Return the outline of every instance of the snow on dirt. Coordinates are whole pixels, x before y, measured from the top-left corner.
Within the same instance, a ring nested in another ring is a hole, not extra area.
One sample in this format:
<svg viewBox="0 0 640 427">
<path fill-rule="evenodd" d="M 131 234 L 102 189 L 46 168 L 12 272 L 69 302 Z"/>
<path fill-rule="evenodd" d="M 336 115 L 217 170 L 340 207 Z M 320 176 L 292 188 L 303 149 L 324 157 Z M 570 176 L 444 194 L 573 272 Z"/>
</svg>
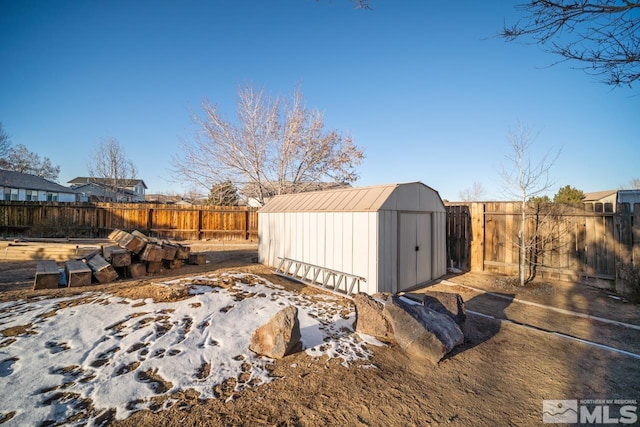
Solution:
<svg viewBox="0 0 640 427">
<path fill-rule="evenodd" d="M 135 300 L 94 292 L 71 297 L 0 303 L 0 389 L 5 391 L 0 402 L 0 418 L 10 425 L 66 424 L 101 425 L 109 419 L 122 419 L 144 408 L 162 410 L 174 404 L 171 393 L 193 389 L 204 399 L 216 397 L 216 387 L 232 378 L 237 390 L 273 381 L 269 369 L 272 360 L 255 354 L 248 349 L 252 333 L 286 305 L 293 305 L 298 308 L 303 348 L 312 357 L 340 358 L 343 364 L 358 363 L 363 367 L 371 367 L 367 360 L 372 356 L 366 345 L 380 345 L 376 340 L 353 333 L 355 314 L 352 308 L 339 303 L 339 297 L 297 294 L 254 275 L 226 273 L 163 282 L 163 286 L 189 286 L 191 297 L 179 301 L 157 303 L 150 299 Z M 221 286 L 224 281 L 231 286 Z"/>
</svg>

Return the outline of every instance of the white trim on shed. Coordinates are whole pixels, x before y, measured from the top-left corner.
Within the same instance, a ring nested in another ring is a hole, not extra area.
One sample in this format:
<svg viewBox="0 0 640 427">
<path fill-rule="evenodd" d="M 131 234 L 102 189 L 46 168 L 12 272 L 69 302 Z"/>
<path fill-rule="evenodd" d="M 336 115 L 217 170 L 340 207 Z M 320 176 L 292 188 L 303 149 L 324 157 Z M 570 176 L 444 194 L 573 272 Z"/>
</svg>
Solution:
<svg viewBox="0 0 640 427">
<path fill-rule="evenodd" d="M 276 196 L 259 210 L 259 262 L 277 268 L 280 258 L 284 257 L 362 277 L 367 280 L 357 291 L 372 293 L 385 291 L 395 293 L 438 278 L 446 273 L 446 211 L 438 192 L 421 182 L 340 189 Z"/>
</svg>

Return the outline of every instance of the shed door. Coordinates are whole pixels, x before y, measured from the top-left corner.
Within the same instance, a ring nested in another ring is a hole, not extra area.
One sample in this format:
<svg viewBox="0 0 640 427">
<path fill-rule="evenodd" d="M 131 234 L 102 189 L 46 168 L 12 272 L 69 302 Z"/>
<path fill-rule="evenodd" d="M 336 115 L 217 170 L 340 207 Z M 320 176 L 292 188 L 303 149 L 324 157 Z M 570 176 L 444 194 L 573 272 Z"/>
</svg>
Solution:
<svg viewBox="0 0 640 427">
<path fill-rule="evenodd" d="M 399 276 L 398 285 L 398 290 L 401 291 L 419 284 L 431 280 L 431 214 L 423 213 L 399 213 L 399 249 L 398 272 Z"/>
</svg>

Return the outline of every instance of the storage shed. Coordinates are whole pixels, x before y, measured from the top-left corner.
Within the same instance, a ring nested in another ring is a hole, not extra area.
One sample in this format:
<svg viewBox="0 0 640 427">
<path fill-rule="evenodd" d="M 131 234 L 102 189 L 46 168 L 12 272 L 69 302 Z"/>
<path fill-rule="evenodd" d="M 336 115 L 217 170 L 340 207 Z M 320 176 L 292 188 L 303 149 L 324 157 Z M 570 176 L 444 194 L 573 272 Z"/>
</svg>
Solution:
<svg viewBox="0 0 640 427">
<path fill-rule="evenodd" d="M 400 292 L 440 277 L 446 273 L 446 213 L 444 205 L 437 191 L 420 182 L 354 188 L 348 188 L 275 196 L 259 211 L 259 262 L 275 268 L 280 267 L 283 258 L 300 262 L 296 268 L 322 268 L 321 275 L 309 273 L 306 280 L 322 284 L 324 275 L 329 270 L 363 278 L 352 292 L 365 292 L 371 294 L 378 292 Z"/>
</svg>

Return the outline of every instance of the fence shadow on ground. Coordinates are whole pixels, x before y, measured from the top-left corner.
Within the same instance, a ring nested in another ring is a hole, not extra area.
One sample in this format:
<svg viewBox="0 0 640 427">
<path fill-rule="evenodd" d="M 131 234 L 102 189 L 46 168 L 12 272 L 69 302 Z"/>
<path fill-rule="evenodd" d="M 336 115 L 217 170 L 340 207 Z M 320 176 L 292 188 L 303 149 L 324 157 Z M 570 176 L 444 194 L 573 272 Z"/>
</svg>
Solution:
<svg viewBox="0 0 640 427">
<path fill-rule="evenodd" d="M 501 328 L 501 320 L 506 318 L 505 310 L 512 302 L 515 297 L 514 294 L 497 293 L 504 298 L 497 298 L 484 294 L 476 296 L 465 302 L 467 313 L 466 320 L 461 327 L 464 337 L 464 342 L 453 349 L 445 358 L 450 358 L 456 355 L 473 348 L 491 339 L 497 335 Z M 491 305 L 491 315 L 481 315 L 468 307 L 482 307 Z"/>
</svg>

